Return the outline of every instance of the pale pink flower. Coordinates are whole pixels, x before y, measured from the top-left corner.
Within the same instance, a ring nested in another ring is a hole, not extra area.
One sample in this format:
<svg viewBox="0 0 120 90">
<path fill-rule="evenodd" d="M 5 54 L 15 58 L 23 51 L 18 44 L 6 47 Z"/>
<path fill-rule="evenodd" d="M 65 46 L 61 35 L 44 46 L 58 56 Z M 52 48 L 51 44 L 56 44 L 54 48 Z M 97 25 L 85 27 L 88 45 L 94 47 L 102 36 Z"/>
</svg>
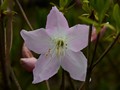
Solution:
<svg viewBox="0 0 120 90">
<path fill-rule="evenodd" d="M 33 70 L 33 74 L 34 78 L 33 83 L 38 83 L 48 79 L 57 73 L 60 66 L 65 70 L 68 71 L 71 77 L 76 80 L 84 81 L 86 76 L 87 62 L 87 60 L 83 53 L 80 51 L 88 45 L 88 29 L 89 27 L 85 25 L 81 25 L 79 24 L 69 28 L 67 21 L 61 12 L 55 7 L 53 7 L 49 14 L 47 18 L 46 29 L 42 28 L 32 31 L 27 31 L 23 30 L 21 31 L 21 35 L 23 38 L 25 42 L 25 43 L 29 49 L 39 54 L 41 54 L 36 63 L 35 62 L 35 67 Z"/>
</svg>

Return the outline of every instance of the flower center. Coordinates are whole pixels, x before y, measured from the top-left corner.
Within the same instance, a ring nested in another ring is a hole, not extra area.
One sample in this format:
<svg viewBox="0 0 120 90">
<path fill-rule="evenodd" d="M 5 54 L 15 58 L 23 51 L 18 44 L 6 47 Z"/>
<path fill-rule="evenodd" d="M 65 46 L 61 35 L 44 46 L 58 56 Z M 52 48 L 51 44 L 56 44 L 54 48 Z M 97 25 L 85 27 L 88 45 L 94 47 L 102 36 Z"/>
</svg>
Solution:
<svg viewBox="0 0 120 90">
<path fill-rule="evenodd" d="M 63 56 L 65 55 L 65 51 L 67 48 L 67 43 L 66 45 L 65 40 L 61 39 L 55 39 L 54 42 L 55 40 L 54 45 L 54 47 L 48 50 L 46 54 L 45 52 L 46 57 L 50 56 L 48 55 L 53 56 L 54 53 L 59 59 Z"/>
<path fill-rule="evenodd" d="M 57 43 L 57 48 L 61 48 L 59 47 L 63 48 L 64 47 L 64 43 L 63 40 L 58 40 Z"/>
<path fill-rule="evenodd" d="M 65 42 L 63 40 L 59 39 L 56 41 L 56 54 L 59 58 L 59 56 L 63 56 L 65 53 L 66 45 L 68 44 L 65 44 Z"/>
</svg>

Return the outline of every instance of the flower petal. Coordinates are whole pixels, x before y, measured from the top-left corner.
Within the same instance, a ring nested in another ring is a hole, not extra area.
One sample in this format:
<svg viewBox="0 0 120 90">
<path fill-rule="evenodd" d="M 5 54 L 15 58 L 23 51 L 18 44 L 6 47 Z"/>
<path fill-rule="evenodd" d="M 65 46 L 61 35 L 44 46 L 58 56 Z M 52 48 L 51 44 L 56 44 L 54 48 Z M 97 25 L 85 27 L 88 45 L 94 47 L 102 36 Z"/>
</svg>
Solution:
<svg viewBox="0 0 120 90">
<path fill-rule="evenodd" d="M 70 50 L 67 50 L 67 51 L 64 58 L 61 62 L 62 68 L 67 71 L 69 72 L 71 77 L 76 80 L 85 81 L 87 66 L 87 59 L 86 58 L 81 51 L 77 52 L 74 52 Z"/>
<path fill-rule="evenodd" d="M 51 55 L 47 56 L 45 55 L 41 55 L 37 62 L 36 61 L 35 67 L 33 71 L 34 79 L 32 83 L 34 84 L 37 83 L 41 82 L 45 80 L 47 80 L 51 77 L 57 73 L 60 66 L 60 63 L 58 59 L 57 61 L 57 57 L 53 56 L 53 58 Z"/>
<path fill-rule="evenodd" d="M 52 9 L 49 14 L 47 18 L 46 28 L 48 33 L 51 35 L 52 34 L 60 33 L 63 32 L 69 28 L 67 21 L 64 16 L 56 7 L 52 7 Z"/>
<path fill-rule="evenodd" d="M 72 50 L 73 51 L 77 52 L 81 50 L 87 46 L 88 44 L 88 37 L 89 27 L 85 25 L 81 25 L 79 24 L 75 26 L 70 28 L 69 33 L 68 31 L 68 36 L 67 40 L 68 38 L 67 42 L 68 48 Z"/>
<path fill-rule="evenodd" d="M 52 47 L 52 44 L 51 39 L 45 31 L 45 30 L 41 28 L 41 29 L 36 30 L 32 31 L 27 31 L 23 30 L 21 31 L 21 35 L 23 38 L 27 47 L 31 50 L 39 54 L 42 53 L 48 52 L 46 51 Z"/>
</svg>

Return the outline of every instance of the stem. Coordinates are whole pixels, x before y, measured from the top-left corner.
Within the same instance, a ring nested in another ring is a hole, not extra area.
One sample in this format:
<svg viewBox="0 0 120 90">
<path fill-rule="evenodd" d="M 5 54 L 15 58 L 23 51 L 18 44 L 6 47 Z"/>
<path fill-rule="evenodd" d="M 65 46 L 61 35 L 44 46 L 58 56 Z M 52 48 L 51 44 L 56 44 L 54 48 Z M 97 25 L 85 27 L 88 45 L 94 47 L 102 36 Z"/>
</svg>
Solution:
<svg viewBox="0 0 120 90">
<path fill-rule="evenodd" d="M 83 88 L 85 84 L 85 82 L 83 82 L 80 87 L 79 90 L 83 90 Z"/>
<path fill-rule="evenodd" d="M 65 90 L 65 72 L 62 68 L 62 80 L 60 88 L 60 90 Z"/>
<path fill-rule="evenodd" d="M 112 68 L 114 68 L 114 71 L 119 78 L 120 74 L 120 73 L 118 68 L 112 60 L 111 61 L 110 55 L 106 55 L 108 56 L 106 57 L 109 62 L 110 63 Z M 100 44 L 101 53 L 102 52 L 104 51 L 104 47 Z"/>
<path fill-rule="evenodd" d="M 5 48 L 6 52 L 5 50 L 5 56 L 6 62 L 8 66 L 7 65 L 8 73 L 7 72 L 9 78 L 11 76 L 10 72 L 11 74 L 11 69 L 10 71 L 11 67 L 10 54 L 11 49 L 12 45 L 12 36 L 13 32 L 12 34 L 13 29 L 12 25 L 13 26 L 12 24 L 13 16 L 12 8 L 13 10 L 13 1 L 12 0 L 8 0 L 8 4 L 6 16 L 7 18 L 6 27 L 5 40 Z M 11 83 L 9 79 L 7 80 L 9 80 L 8 83 L 9 81 L 11 85 Z"/>
<path fill-rule="evenodd" d="M 85 90 L 88 90 L 89 88 L 89 82 L 91 75 L 91 68 L 89 67 L 90 61 L 90 51 L 91 43 L 92 29 L 92 24 L 90 24 L 89 29 L 88 42 L 87 55 L 88 59 L 87 57 L 88 61 L 87 66 L 88 64 L 87 70 L 85 82 L 84 84 Z M 94 13 L 93 10 L 90 16 L 90 18 L 94 20 Z"/>
<path fill-rule="evenodd" d="M 89 90 L 89 83 L 91 75 L 92 69 L 91 68 L 87 68 L 87 70 L 86 79 L 84 85 L 85 83 L 85 90 Z"/>
<path fill-rule="evenodd" d="M 50 90 L 50 88 L 48 80 L 45 81 L 47 86 L 47 90 Z"/>
<path fill-rule="evenodd" d="M 88 58 L 87 57 L 88 61 L 88 66 L 90 62 L 90 53 L 91 41 L 92 29 L 92 25 L 89 26 L 89 30 L 88 41 L 88 45 L 87 52 L 87 56 Z"/>
<path fill-rule="evenodd" d="M 97 38 L 95 45 L 94 51 L 93 54 L 91 62 L 87 69 L 87 73 L 86 80 L 84 84 L 85 84 L 85 90 L 89 90 L 89 83 L 92 71 L 92 66 L 96 53 L 97 48 L 100 35 L 100 33 L 98 33 Z M 83 87 L 82 85 L 81 89 Z"/>
<path fill-rule="evenodd" d="M 89 88 L 89 80 L 91 72 L 89 70 L 90 57 L 90 53 L 91 41 L 92 29 L 92 25 L 90 25 L 89 28 L 88 43 L 87 54 L 88 59 L 88 63 L 87 66 L 88 64 L 87 71 L 86 78 L 85 82 L 83 86 L 85 85 L 85 89 L 88 90 Z"/>
<path fill-rule="evenodd" d="M 11 77 L 17 87 L 17 90 L 22 90 L 22 89 L 16 77 L 12 68 L 10 69 L 11 75 Z"/>
<path fill-rule="evenodd" d="M 94 68 L 104 57 L 111 49 L 118 39 L 120 35 L 120 32 L 119 32 L 115 39 L 107 48 L 103 53 L 97 60 L 92 67 L 93 70 Z"/>
<path fill-rule="evenodd" d="M 91 41 L 92 31 L 92 27 L 93 27 L 91 23 L 89 26 L 89 30 L 88 41 L 87 54 L 88 64 L 89 66 L 90 60 L 90 53 Z M 90 18 L 94 20 L 94 13 L 93 10 L 90 16 Z"/>
<path fill-rule="evenodd" d="M 74 83 L 73 83 L 69 74 L 70 73 L 66 73 L 68 78 L 68 80 L 70 84 L 72 90 L 75 90 Z"/>
<path fill-rule="evenodd" d="M 12 26 L 12 21 L 13 17 L 12 10 L 12 4 L 13 6 L 12 0 L 8 0 L 7 12 L 6 13 L 7 20 L 6 24 L 5 37 L 5 60 L 7 65 L 7 69 L 8 81 L 10 83 L 9 77 L 10 75 L 10 69 L 11 65 L 10 56 L 10 52 L 12 44 L 12 29 L 13 31 Z"/>
<path fill-rule="evenodd" d="M 33 28 L 28 19 L 23 9 L 18 0 L 15 0 L 17 4 L 19 7 L 20 11 L 21 11 L 24 18 L 26 22 L 32 31 L 33 29 Z"/>
<path fill-rule="evenodd" d="M 89 26 L 89 31 L 88 42 L 87 55 L 88 59 L 88 63 L 87 66 L 88 64 L 87 70 L 86 79 L 84 85 L 85 83 L 85 89 L 88 90 L 89 88 L 89 79 L 91 75 L 91 71 L 89 70 L 90 58 L 90 53 L 91 41 L 92 29 L 92 25 Z"/>
<path fill-rule="evenodd" d="M 13 32 L 12 34 L 13 27 L 12 26 L 13 16 L 12 7 L 13 9 L 13 4 L 12 0 L 8 0 L 8 4 L 6 16 L 7 17 L 6 28 L 6 35 L 5 33 L 6 37 L 5 35 L 6 39 L 6 51 L 9 56 L 10 52 L 12 44 L 12 36 Z"/>
<path fill-rule="evenodd" d="M 9 90 L 10 88 L 10 82 L 8 72 L 8 64 L 6 58 L 5 45 L 5 36 L 4 23 L 3 25 L 4 21 L 4 19 L 3 21 L 4 17 L 2 13 L 2 11 L 0 11 L 0 57 L 1 63 L 0 61 L 1 65 L 2 73 L 3 78 L 4 88 L 5 90 Z"/>
<path fill-rule="evenodd" d="M 13 14 L 12 10 L 13 6 L 13 1 L 12 0 L 8 0 L 8 4 L 6 16 L 7 17 L 6 28 L 6 32 L 4 33 L 5 37 L 4 35 L 5 39 L 4 38 L 5 45 L 4 43 L 5 49 L 5 61 L 7 65 L 6 67 L 7 69 L 7 74 L 8 80 L 7 80 L 9 84 L 10 82 L 9 76 L 10 78 L 11 76 L 16 85 L 18 89 L 19 90 L 21 90 L 18 82 L 14 74 L 14 73 L 11 68 L 10 55 L 10 53 L 12 45 L 12 30 L 13 30 L 12 26 Z"/>
<path fill-rule="evenodd" d="M 91 68 L 95 57 L 96 56 L 96 52 L 97 48 L 100 35 L 100 31 L 97 36 L 96 42 L 95 43 L 95 47 L 93 53 L 91 62 L 89 67 Z"/>
</svg>

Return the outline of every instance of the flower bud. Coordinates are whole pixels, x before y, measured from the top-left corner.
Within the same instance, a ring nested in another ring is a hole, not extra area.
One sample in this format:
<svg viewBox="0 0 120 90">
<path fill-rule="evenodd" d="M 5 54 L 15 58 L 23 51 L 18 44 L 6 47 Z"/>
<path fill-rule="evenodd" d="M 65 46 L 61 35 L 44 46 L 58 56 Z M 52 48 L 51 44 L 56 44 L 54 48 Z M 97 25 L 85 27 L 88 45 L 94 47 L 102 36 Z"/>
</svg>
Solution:
<svg viewBox="0 0 120 90">
<path fill-rule="evenodd" d="M 37 60 L 36 58 L 32 57 L 30 58 L 22 58 L 21 57 L 20 62 L 23 68 L 29 72 L 32 72 L 35 66 L 35 64 Z"/>
<path fill-rule="evenodd" d="M 97 28 L 93 27 L 91 38 L 91 41 L 94 42 L 95 42 L 97 38 L 97 34 L 96 29 Z M 105 26 L 104 25 L 100 31 L 100 39 L 104 34 L 105 32 L 107 27 Z"/>
<path fill-rule="evenodd" d="M 34 67 L 35 67 L 35 64 L 37 60 L 32 54 L 30 50 L 27 48 L 25 44 L 23 44 L 22 50 L 22 54 L 23 58 L 20 59 L 20 62 L 23 68 L 29 72 L 32 72 Z"/>
<path fill-rule="evenodd" d="M 22 51 L 22 55 L 24 58 L 28 58 L 33 57 L 32 53 L 31 52 L 26 46 L 27 45 L 23 44 Z"/>
</svg>

